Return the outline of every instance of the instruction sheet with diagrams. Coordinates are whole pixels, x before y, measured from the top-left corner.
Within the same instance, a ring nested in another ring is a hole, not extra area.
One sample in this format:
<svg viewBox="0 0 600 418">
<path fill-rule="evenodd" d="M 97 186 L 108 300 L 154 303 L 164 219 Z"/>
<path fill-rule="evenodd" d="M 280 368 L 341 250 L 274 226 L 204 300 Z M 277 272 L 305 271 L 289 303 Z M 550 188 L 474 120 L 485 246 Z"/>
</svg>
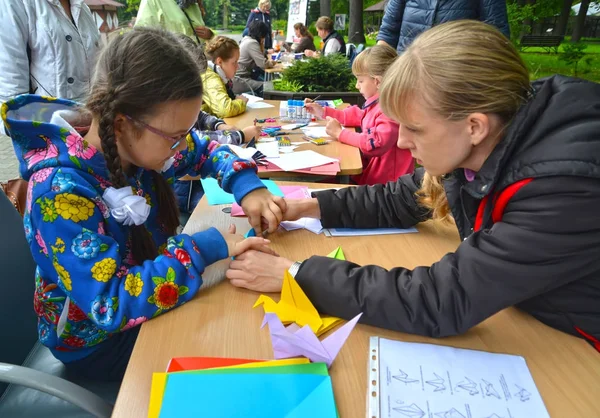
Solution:
<svg viewBox="0 0 600 418">
<path fill-rule="evenodd" d="M 411 418 L 550 418 L 524 358 L 519 356 L 493 353 L 428 344 L 400 342 L 371 336 L 370 347 L 370 359 L 368 417 Z"/>
</svg>

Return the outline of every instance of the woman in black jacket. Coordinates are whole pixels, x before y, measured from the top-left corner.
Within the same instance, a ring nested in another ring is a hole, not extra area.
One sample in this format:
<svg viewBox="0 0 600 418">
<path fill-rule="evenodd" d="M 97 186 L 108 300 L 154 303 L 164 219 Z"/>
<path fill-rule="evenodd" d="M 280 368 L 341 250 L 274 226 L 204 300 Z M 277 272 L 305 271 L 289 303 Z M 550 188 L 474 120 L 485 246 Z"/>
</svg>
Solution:
<svg viewBox="0 0 600 418">
<path fill-rule="evenodd" d="M 306 216 L 320 219 L 324 227 L 382 228 L 389 227 L 406 228 L 428 219 L 453 220 L 463 240 L 457 249 L 429 267 L 387 269 L 315 256 L 301 263 L 249 252 L 233 260 L 226 275 L 234 285 L 261 291 L 279 291 L 284 271 L 288 268 L 319 311 L 348 319 L 362 311 L 361 321 L 375 326 L 435 337 L 460 334 L 508 306 L 517 306 L 554 328 L 595 341 L 600 337 L 600 143 L 600 84 L 556 75 L 530 84 L 528 71 L 515 48 L 497 29 L 481 22 L 457 21 L 438 26 L 420 35 L 388 71 L 381 86 L 380 100 L 383 111 L 401 124 L 398 146 L 409 149 L 424 168 L 388 184 L 317 193 L 315 199 L 287 200 L 286 221 Z"/>
</svg>

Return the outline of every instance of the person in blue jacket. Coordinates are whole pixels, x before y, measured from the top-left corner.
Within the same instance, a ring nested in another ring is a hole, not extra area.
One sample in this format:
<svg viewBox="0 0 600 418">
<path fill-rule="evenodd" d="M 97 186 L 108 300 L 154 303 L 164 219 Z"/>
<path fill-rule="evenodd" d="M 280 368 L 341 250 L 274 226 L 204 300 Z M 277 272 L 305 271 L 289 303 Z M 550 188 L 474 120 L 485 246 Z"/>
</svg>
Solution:
<svg viewBox="0 0 600 418">
<path fill-rule="evenodd" d="M 268 27 L 268 34 L 264 42 L 264 47 L 265 51 L 272 49 L 272 31 L 270 11 L 271 7 L 271 0 L 259 0 L 258 7 L 255 9 L 251 10 L 250 14 L 247 21 L 246 27 L 243 32 L 243 37 L 248 36 L 249 32 L 249 28 L 250 24 L 254 21 L 261 21 L 265 23 Z"/>
<path fill-rule="evenodd" d="M 478 20 L 497 27 L 506 37 L 510 39 L 510 32 L 507 15 L 506 0 L 389 0 L 386 6 L 382 23 L 377 38 L 378 43 L 392 46 L 401 54 L 419 34 L 432 27 L 445 22 L 463 19 Z"/>
</svg>

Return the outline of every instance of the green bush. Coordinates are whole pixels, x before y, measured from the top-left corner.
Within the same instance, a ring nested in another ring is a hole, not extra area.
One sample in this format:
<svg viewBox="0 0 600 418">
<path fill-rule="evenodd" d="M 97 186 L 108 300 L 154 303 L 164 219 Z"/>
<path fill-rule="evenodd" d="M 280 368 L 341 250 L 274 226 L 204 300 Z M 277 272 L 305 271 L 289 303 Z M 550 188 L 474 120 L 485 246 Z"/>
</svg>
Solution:
<svg viewBox="0 0 600 418">
<path fill-rule="evenodd" d="M 286 85 L 282 83 L 296 83 L 302 87 L 301 91 L 310 92 L 340 92 L 355 91 L 351 87 L 355 82 L 349 63 L 345 56 L 338 54 L 333 54 L 328 56 L 324 57 L 310 59 L 306 61 L 298 61 L 291 67 L 285 70 L 282 75 L 282 81 L 279 85 Z M 279 89 L 275 86 L 276 89 L 283 91 L 283 89 Z"/>
<path fill-rule="evenodd" d="M 272 21 L 272 30 L 281 30 L 286 31 L 287 29 L 287 21 L 285 20 L 276 20 Z"/>
<path fill-rule="evenodd" d="M 316 36 L 318 35 L 316 27 L 316 22 L 312 22 L 309 26 L 308 29 L 310 33 L 314 36 Z"/>
<path fill-rule="evenodd" d="M 278 91 L 297 92 L 301 92 L 304 86 L 299 83 L 295 81 L 291 81 L 282 79 L 278 79 L 273 81 L 273 86 L 274 90 Z"/>
</svg>

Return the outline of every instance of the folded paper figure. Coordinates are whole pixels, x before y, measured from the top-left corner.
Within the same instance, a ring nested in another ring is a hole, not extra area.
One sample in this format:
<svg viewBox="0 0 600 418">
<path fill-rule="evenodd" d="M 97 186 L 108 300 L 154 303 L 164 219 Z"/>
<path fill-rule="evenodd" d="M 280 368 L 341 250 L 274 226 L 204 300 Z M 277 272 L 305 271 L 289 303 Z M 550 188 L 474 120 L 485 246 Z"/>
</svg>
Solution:
<svg viewBox="0 0 600 418">
<path fill-rule="evenodd" d="M 342 321 L 339 317 L 321 316 L 292 276 L 286 271 L 284 277 L 280 301 L 276 302 L 271 298 L 262 294 L 256 302 L 253 307 L 263 306 L 265 313 L 274 313 L 282 323 L 287 324 L 295 323 L 300 326 L 308 325 L 313 332 L 318 336 L 329 330 Z"/>
<path fill-rule="evenodd" d="M 313 362 L 325 362 L 329 368 L 352 331 L 362 314 L 358 315 L 327 337 L 321 342 L 312 330 L 308 325 L 301 327 L 295 324 L 285 327 L 275 313 L 266 313 L 262 326 L 263 327 L 268 324 L 274 351 L 274 358 L 281 359 L 303 356 L 308 358 Z"/>
</svg>

